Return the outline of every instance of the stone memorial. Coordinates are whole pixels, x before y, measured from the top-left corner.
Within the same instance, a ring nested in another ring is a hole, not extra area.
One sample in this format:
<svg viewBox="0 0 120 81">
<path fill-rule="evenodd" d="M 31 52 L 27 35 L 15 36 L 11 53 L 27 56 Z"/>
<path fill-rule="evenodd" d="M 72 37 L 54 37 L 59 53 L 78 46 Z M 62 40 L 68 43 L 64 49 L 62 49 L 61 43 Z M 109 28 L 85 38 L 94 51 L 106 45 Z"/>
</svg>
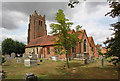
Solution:
<svg viewBox="0 0 120 81">
<path fill-rule="evenodd" d="M 38 63 L 37 59 L 37 55 L 35 54 L 28 57 L 31 57 L 27 59 L 24 59 L 24 65 L 28 67 L 37 65 L 37 61 Z"/>
<path fill-rule="evenodd" d="M 28 58 L 29 54 L 23 54 L 23 56 L 22 56 L 24 59 L 29 58 L 29 56 Z"/>
<path fill-rule="evenodd" d="M 11 53 L 11 57 L 12 59 L 15 58 L 16 54 L 15 56 L 15 53 Z"/>
<path fill-rule="evenodd" d="M 87 64 L 87 59 L 85 59 L 84 62 L 84 64 Z"/>
<path fill-rule="evenodd" d="M 6 61 L 9 65 L 11 62 L 11 60 L 10 55 L 6 55 L 8 56 L 5 56 Z"/>
<path fill-rule="evenodd" d="M 32 57 L 33 60 L 37 60 L 37 54 L 33 54 Z"/>
<path fill-rule="evenodd" d="M 59 59 L 59 57 L 57 56 L 51 56 L 51 59 L 55 61 L 58 61 Z"/>
<path fill-rule="evenodd" d="M 102 57 L 101 62 L 101 67 L 105 66 L 104 65 L 104 59 Z"/>
<path fill-rule="evenodd" d="M 17 61 L 17 63 L 22 63 L 22 62 L 21 58 L 18 58 Z"/>
<path fill-rule="evenodd" d="M 30 67 L 30 59 L 24 59 L 24 66 L 29 67 Z"/>
<path fill-rule="evenodd" d="M 26 73 L 25 76 L 25 81 L 38 81 L 37 79 L 37 75 L 36 77 L 33 73 Z"/>
</svg>

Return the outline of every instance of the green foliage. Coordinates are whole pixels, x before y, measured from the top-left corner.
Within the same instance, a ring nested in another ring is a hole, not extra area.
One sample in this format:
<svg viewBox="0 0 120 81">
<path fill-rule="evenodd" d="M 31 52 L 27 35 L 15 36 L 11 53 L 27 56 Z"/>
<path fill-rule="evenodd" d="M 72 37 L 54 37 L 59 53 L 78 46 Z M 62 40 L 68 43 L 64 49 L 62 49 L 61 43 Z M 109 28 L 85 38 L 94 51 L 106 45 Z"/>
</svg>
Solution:
<svg viewBox="0 0 120 81">
<path fill-rule="evenodd" d="M 107 40 L 103 43 L 107 45 L 107 48 L 111 49 L 108 51 L 109 56 L 114 55 L 112 56 L 116 56 L 120 58 L 120 21 L 117 22 L 113 24 L 110 25 L 114 28 L 110 29 L 114 31 L 113 35 L 115 35 L 111 38 L 107 38 Z M 118 2 L 111 2 L 110 4 L 110 8 L 112 8 L 111 12 L 109 12 L 105 15 L 108 15 L 112 17 L 113 18 L 119 17 L 120 15 L 120 3 Z"/>
<path fill-rule="evenodd" d="M 57 37 L 52 41 L 57 41 L 54 43 L 60 47 L 57 48 L 61 49 L 65 48 L 63 49 L 68 52 L 69 50 L 70 52 L 71 47 L 73 47 L 77 45 L 75 44 L 79 41 L 80 41 L 78 37 L 78 34 L 77 33 L 73 33 L 71 34 L 67 32 L 71 31 L 71 27 L 70 29 L 71 25 L 73 25 L 73 23 L 68 21 L 70 20 L 65 18 L 65 13 L 64 15 L 63 10 L 59 9 L 57 14 L 56 15 L 55 20 L 57 20 L 57 24 L 52 23 L 51 25 L 50 23 L 50 27 L 52 30 L 53 31 L 49 32 Z M 82 27 L 80 26 L 75 27 L 77 28 L 77 30 Z"/>
<path fill-rule="evenodd" d="M 99 51 L 98 50 L 99 55 L 103 55 L 103 53 L 102 53 Z"/>
<path fill-rule="evenodd" d="M 55 41 L 56 46 L 57 44 L 56 49 L 59 49 L 60 51 L 60 53 L 57 53 L 59 52 L 56 53 L 61 55 L 62 54 L 66 54 L 66 56 L 67 60 L 69 56 L 68 56 L 70 52 L 71 48 L 71 47 L 75 47 L 78 41 L 79 42 L 80 41 L 78 37 L 79 33 L 69 33 L 67 32 L 71 31 L 71 27 L 73 24 L 73 23 L 68 21 L 70 20 L 65 18 L 65 13 L 64 15 L 63 10 L 59 9 L 56 15 L 55 20 L 58 22 L 56 24 L 52 23 L 51 25 L 50 23 L 50 28 L 53 30 L 49 33 L 52 34 L 57 37 L 51 41 Z M 76 30 L 78 30 L 82 27 L 80 26 L 78 26 L 77 25 Z"/>
<path fill-rule="evenodd" d="M 13 52 L 17 54 L 17 53 L 21 54 L 19 53 L 24 53 L 25 51 L 25 44 L 21 43 L 17 41 L 12 40 L 11 38 L 6 38 L 8 39 L 3 40 L 2 45 L 2 53 L 5 54 L 11 54 Z"/>
</svg>

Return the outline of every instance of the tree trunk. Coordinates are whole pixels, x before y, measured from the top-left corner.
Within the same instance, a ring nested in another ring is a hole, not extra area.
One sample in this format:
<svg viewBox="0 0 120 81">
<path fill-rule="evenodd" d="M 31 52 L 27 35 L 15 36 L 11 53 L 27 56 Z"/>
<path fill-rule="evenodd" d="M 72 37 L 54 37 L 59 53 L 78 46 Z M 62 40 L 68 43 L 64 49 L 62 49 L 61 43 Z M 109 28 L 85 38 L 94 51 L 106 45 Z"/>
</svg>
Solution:
<svg viewBox="0 0 120 81">
<path fill-rule="evenodd" d="M 68 57 L 68 53 L 66 53 L 66 63 L 67 61 L 66 65 L 67 63 L 67 68 L 69 68 L 69 62 Z"/>
</svg>

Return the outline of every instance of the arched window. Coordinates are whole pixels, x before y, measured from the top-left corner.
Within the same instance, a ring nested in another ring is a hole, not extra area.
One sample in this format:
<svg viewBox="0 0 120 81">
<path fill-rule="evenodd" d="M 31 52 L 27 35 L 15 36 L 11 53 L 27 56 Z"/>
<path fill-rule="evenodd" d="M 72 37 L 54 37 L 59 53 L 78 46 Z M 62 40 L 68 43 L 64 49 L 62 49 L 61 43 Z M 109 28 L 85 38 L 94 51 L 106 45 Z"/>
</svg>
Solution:
<svg viewBox="0 0 120 81">
<path fill-rule="evenodd" d="M 72 47 L 72 53 L 76 53 L 76 47 Z"/>
<path fill-rule="evenodd" d="M 86 52 L 86 38 L 84 41 L 84 52 Z"/>
<path fill-rule="evenodd" d="M 79 51 L 81 54 L 81 43 L 79 41 Z"/>
</svg>

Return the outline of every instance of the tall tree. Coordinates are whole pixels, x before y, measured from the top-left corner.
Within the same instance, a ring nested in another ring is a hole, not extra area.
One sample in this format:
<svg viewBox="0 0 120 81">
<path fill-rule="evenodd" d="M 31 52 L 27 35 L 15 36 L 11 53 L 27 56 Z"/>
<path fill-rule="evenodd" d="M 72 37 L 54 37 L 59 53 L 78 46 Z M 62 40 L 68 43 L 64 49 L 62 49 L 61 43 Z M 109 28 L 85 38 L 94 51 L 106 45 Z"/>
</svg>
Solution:
<svg viewBox="0 0 120 81">
<path fill-rule="evenodd" d="M 107 45 L 107 48 L 109 48 L 108 54 L 109 56 L 113 55 L 119 57 L 120 60 L 120 21 L 118 21 L 115 23 L 110 25 L 114 28 L 110 29 L 114 31 L 113 35 L 115 35 L 111 38 L 107 38 L 107 40 L 103 43 Z M 112 10 L 105 15 L 108 15 L 112 17 L 113 18 L 117 18 L 115 17 L 119 18 L 120 16 L 120 3 L 118 2 L 110 2 L 110 8 L 112 8 Z"/>
<path fill-rule="evenodd" d="M 65 18 L 65 13 L 64 15 L 63 10 L 59 9 L 56 15 L 55 20 L 57 21 L 56 25 L 55 23 L 50 24 L 50 28 L 53 30 L 51 32 L 49 32 L 57 37 L 52 41 L 55 41 L 55 44 L 59 46 L 56 46 L 61 50 L 60 53 L 60 54 L 64 54 L 62 53 L 66 54 L 66 60 L 68 69 L 69 67 L 69 61 L 68 63 L 69 59 L 68 61 L 69 58 L 71 47 L 75 47 L 77 42 L 81 40 L 78 39 L 78 33 L 73 33 L 71 34 L 67 32 L 71 31 L 71 25 L 73 25 L 73 23 L 71 22 L 69 22 L 69 20 Z M 78 25 L 76 28 L 77 31 L 78 29 L 82 27 Z"/>
<path fill-rule="evenodd" d="M 11 54 L 13 52 L 17 54 L 17 53 L 21 54 L 19 53 L 24 53 L 25 51 L 25 44 L 21 43 L 17 41 L 12 40 L 14 39 L 8 38 L 4 40 L 3 39 L 2 46 L 2 53 L 5 54 Z"/>
</svg>

